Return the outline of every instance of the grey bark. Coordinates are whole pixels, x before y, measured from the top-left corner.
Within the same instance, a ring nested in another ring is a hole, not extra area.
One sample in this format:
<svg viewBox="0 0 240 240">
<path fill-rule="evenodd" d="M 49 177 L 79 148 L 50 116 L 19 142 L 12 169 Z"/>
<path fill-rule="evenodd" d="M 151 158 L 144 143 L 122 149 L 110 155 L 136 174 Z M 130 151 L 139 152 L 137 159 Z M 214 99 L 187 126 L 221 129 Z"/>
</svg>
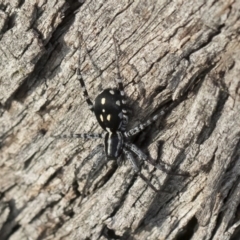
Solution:
<svg viewBox="0 0 240 240">
<path fill-rule="evenodd" d="M 5 1 L 0 2 L 0 117 L 0 176 L 0 239 L 20 240 L 27 239 L 133 239 L 189 239 L 193 240 L 210 239 L 218 240 L 239 239 L 240 165 L 240 34 L 240 1 L 180 1 L 158 0 L 87 1 L 81 4 L 75 1 L 47 0 Z M 81 71 L 92 100 L 102 89 L 115 86 L 115 55 L 113 43 L 113 33 L 118 41 L 120 49 L 120 68 L 131 113 L 129 129 L 164 109 L 166 114 L 132 140 L 139 148 L 155 160 L 177 172 L 186 170 L 191 176 L 169 175 L 144 163 L 142 171 L 161 192 L 156 193 L 135 175 L 130 163 L 126 162 L 117 168 L 113 161 L 106 162 L 101 140 L 54 139 L 53 135 L 70 133 L 103 132 L 84 101 L 75 73 L 80 45 L 82 54 Z M 79 40 L 79 32 L 82 34 L 85 44 Z M 93 171 L 94 162 L 98 162 L 97 168 Z"/>
</svg>

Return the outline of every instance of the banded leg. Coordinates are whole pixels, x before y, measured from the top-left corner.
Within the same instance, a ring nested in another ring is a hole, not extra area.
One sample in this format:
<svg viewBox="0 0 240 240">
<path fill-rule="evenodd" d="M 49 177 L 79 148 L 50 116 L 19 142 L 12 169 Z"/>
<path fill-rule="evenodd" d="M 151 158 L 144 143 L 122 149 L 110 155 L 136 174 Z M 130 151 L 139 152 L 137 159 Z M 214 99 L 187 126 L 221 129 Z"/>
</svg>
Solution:
<svg viewBox="0 0 240 240">
<path fill-rule="evenodd" d="M 173 169 L 168 169 L 164 166 L 159 165 L 159 164 L 154 161 L 149 157 L 133 144 L 131 143 L 124 143 L 124 146 L 128 149 L 134 153 L 141 159 L 148 162 L 150 164 L 156 168 L 170 175 L 176 175 L 188 177 L 190 176 L 189 173 L 181 170 L 177 172 L 173 171 L 171 170 Z"/>
<path fill-rule="evenodd" d="M 146 123 L 140 124 L 134 128 L 129 130 L 129 131 L 124 133 L 125 137 L 128 137 L 133 136 L 138 133 L 140 132 L 150 125 L 155 121 L 161 116 L 164 114 L 164 111 L 159 112 L 161 113 L 155 115 L 150 119 L 145 122 Z"/>
<path fill-rule="evenodd" d="M 102 151 L 102 155 L 101 153 L 93 164 L 92 168 L 89 173 L 87 179 L 86 184 L 83 191 L 84 193 L 86 189 L 89 189 L 89 187 L 94 180 L 98 178 L 100 176 L 102 168 L 106 166 L 107 160 L 104 153 Z"/>
<path fill-rule="evenodd" d="M 131 143 L 124 143 L 124 146 L 131 151 L 137 155 L 139 159 L 146 161 L 153 166 L 158 169 L 165 172 L 168 170 L 162 168 L 161 166 L 153 161 L 135 145 Z"/>
<path fill-rule="evenodd" d="M 127 151 L 124 147 L 123 151 L 127 158 L 131 163 L 135 172 L 137 173 L 139 177 L 140 177 L 146 182 L 148 186 L 154 190 L 156 192 L 160 191 L 156 189 L 152 184 L 140 171 L 140 169 L 138 165 L 136 160 L 134 158 L 131 152 Z"/>
<path fill-rule="evenodd" d="M 97 77 L 100 77 L 102 82 L 104 82 L 104 79 L 102 77 L 102 70 L 97 66 L 93 60 L 91 55 L 87 47 L 87 45 L 81 33 L 79 33 L 82 41 L 82 43 L 84 47 L 85 52 L 89 58 L 94 69 L 94 70 L 97 74 L 96 78 Z"/>
<path fill-rule="evenodd" d="M 77 78 L 80 83 L 83 93 L 83 95 L 88 105 L 90 110 L 93 112 L 93 104 L 88 94 L 84 81 L 81 74 L 80 67 L 81 52 L 79 48 L 79 57 L 78 61 L 77 74 Z"/>
<path fill-rule="evenodd" d="M 115 55 L 116 60 L 115 58 L 117 72 L 117 76 L 116 81 L 118 85 L 118 88 L 122 97 L 122 105 L 123 119 L 123 123 L 121 127 L 121 131 L 125 131 L 128 123 L 128 119 L 126 105 L 125 93 L 124 91 L 123 84 L 120 72 L 119 63 L 118 53 L 119 51 L 117 41 L 114 36 L 113 38 L 114 41 Z"/>
<path fill-rule="evenodd" d="M 146 154 L 142 152 L 139 148 L 135 147 L 137 146 L 131 143 L 124 143 L 124 146 L 129 150 L 136 154 L 139 158 L 140 159 L 148 162 L 155 167 L 156 164 L 155 164 L 150 161 L 149 160 Z"/>
<path fill-rule="evenodd" d="M 57 135 L 52 137 L 59 138 L 76 138 L 74 139 L 80 138 L 84 139 L 86 139 L 84 140 L 89 139 L 104 138 L 105 134 L 97 133 L 83 133 L 77 134 L 69 133 L 71 134 Z"/>
<path fill-rule="evenodd" d="M 80 202 L 80 204 L 82 200 L 87 193 L 87 190 L 89 190 L 89 186 L 91 186 L 91 182 L 92 182 L 99 176 L 99 172 L 103 167 L 106 163 L 106 161 L 103 149 L 103 145 L 101 144 L 99 144 L 93 149 L 87 157 L 83 159 L 79 166 L 75 166 L 75 176 L 78 181 L 83 182 L 85 181 L 84 188 L 83 186 Z M 97 158 L 93 165 L 88 175 L 84 177 L 81 174 L 83 166 L 91 159 L 95 156 L 96 154 L 97 156 Z M 81 177 L 80 179 L 78 178 Z M 84 179 L 81 178 L 83 177 Z"/>
</svg>

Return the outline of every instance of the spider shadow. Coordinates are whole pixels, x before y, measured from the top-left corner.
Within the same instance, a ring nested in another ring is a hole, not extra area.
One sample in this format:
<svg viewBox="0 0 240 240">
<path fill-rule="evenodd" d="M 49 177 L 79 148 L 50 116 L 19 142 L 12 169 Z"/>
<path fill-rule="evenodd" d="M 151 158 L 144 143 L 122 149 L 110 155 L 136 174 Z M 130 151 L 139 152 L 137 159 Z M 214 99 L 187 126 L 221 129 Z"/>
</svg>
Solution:
<svg viewBox="0 0 240 240">
<path fill-rule="evenodd" d="M 162 169 L 155 168 L 150 172 L 151 176 L 151 182 L 155 182 L 159 187 L 159 191 L 154 198 L 148 210 L 142 218 L 142 220 L 136 229 L 134 233 L 139 233 L 147 229 L 151 230 L 154 226 L 161 227 L 165 219 L 162 217 L 161 213 L 164 212 L 167 220 L 167 218 L 171 212 L 171 210 L 168 206 L 168 202 L 172 199 L 178 196 L 179 192 L 183 193 L 185 191 L 186 181 L 190 176 L 190 173 L 178 170 L 178 168 L 183 161 L 186 157 L 186 146 L 180 148 L 174 144 L 174 147 L 178 149 L 179 151 L 178 155 L 175 158 L 173 166 L 161 161 L 161 157 L 163 153 L 163 149 L 164 141 L 156 141 L 158 152 L 156 159 L 152 159 L 149 153 L 148 149 L 149 145 L 155 141 L 151 140 L 156 138 L 161 128 L 157 128 L 158 132 L 154 126 L 158 125 L 159 119 L 156 122 L 149 126 L 141 132 L 131 138 L 132 142 L 142 149 L 146 149 L 144 152 L 148 155 L 149 159 L 156 164 L 160 165 Z M 164 182 L 161 184 L 157 177 L 153 173 L 161 169 L 166 175 Z M 134 239 L 128 231 L 127 231 L 121 239 Z M 167 113 L 171 111 L 177 103 L 169 105 Z M 143 163 L 141 168 L 147 167 L 148 163 Z M 159 204 L 159 199 L 163 200 Z"/>
<path fill-rule="evenodd" d="M 160 115 L 160 117 L 150 125 L 135 135 L 129 138 L 130 142 L 134 143 L 139 149 L 144 149 L 143 152 L 147 155 L 149 159 L 149 163 L 156 166 L 157 165 L 160 170 L 171 175 L 182 175 L 189 176 L 188 172 L 181 171 L 179 172 L 177 171 L 178 167 L 182 162 L 183 159 L 177 157 L 177 161 L 174 161 L 174 165 L 171 165 L 165 162 L 161 161 L 161 157 L 163 153 L 163 149 L 164 141 L 156 139 L 161 131 L 165 129 L 165 124 L 164 120 L 168 114 L 172 111 L 177 104 L 176 102 L 173 102 L 164 107 L 159 107 L 158 109 L 154 109 L 150 115 L 143 120 L 138 120 L 138 123 L 133 125 L 130 119 L 130 129 L 134 128 L 138 125 L 143 123 L 152 118 L 155 115 L 160 113 L 158 112 L 162 112 L 165 114 Z M 152 158 L 148 149 L 150 145 L 156 143 L 157 147 L 157 153 L 155 159 Z M 133 112 L 145 112 L 135 101 L 134 108 L 138 110 Z M 131 99 L 127 97 L 127 101 L 131 101 Z M 133 114 L 133 118 L 134 116 L 136 114 Z M 176 148 L 178 147 L 174 145 Z M 178 148 L 180 151 L 182 150 Z"/>
<path fill-rule="evenodd" d="M 160 186 L 160 190 L 155 196 L 152 202 L 139 224 L 134 233 L 135 234 L 139 234 L 143 231 L 146 231 L 146 229 L 150 232 L 155 227 L 159 228 L 163 225 L 165 220 L 172 214 L 172 211 L 170 202 L 179 197 L 179 193 L 184 193 L 187 189 L 185 188 L 188 180 L 190 182 L 189 176 L 185 176 L 177 174 L 167 174 L 163 184 Z M 179 165 L 186 157 L 185 148 L 183 148 L 176 157 L 174 162 L 176 162 L 175 167 Z M 187 230 L 187 225 L 186 228 Z"/>
</svg>

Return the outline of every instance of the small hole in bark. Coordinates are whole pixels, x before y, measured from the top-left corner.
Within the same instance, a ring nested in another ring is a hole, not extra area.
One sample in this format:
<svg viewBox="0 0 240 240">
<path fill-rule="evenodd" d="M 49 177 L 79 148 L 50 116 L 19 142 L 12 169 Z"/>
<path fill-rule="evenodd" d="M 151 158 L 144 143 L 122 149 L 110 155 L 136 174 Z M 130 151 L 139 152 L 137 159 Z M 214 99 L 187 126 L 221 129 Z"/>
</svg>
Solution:
<svg viewBox="0 0 240 240">
<path fill-rule="evenodd" d="M 106 225 L 103 230 L 103 236 L 107 238 L 108 239 L 121 239 L 121 236 L 116 235 L 114 231 L 115 230 L 109 229 Z"/>
<path fill-rule="evenodd" d="M 176 240 L 190 240 L 192 237 L 195 231 L 197 226 L 198 226 L 198 223 L 196 217 L 194 216 L 182 230 L 178 235 L 176 238 Z"/>
</svg>

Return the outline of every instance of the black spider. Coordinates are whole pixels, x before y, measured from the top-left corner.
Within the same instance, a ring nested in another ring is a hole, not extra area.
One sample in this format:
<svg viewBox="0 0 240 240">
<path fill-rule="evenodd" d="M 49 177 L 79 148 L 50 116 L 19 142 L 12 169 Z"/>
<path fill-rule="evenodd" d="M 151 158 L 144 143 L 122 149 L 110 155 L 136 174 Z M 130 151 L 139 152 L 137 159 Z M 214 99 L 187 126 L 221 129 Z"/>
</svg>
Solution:
<svg viewBox="0 0 240 240">
<path fill-rule="evenodd" d="M 117 75 L 116 81 L 118 85 L 118 88 L 114 89 L 109 88 L 102 91 L 96 98 L 94 104 L 91 100 L 89 96 L 83 79 L 81 74 L 80 67 L 80 52 L 79 55 L 79 60 L 77 70 L 77 78 L 80 83 L 83 93 L 84 98 L 85 98 L 90 110 L 94 113 L 100 126 L 107 132 L 98 134 L 94 133 L 87 133 L 66 135 L 60 136 L 66 138 L 81 138 L 85 139 L 98 138 L 104 138 L 105 148 L 105 152 L 108 160 L 115 160 L 119 161 L 121 157 L 122 153 L 124 153 L 129 161 L 131 162 L 134 170 L 154 191 L 158 191 L 150 182 L 140 171 L 140 168 L 138 163 L 133 156 L 132 152 L 137 155 L 139 159 L 146 161 L 159 169 L 158 165 L 151 161 L 149 159 L 142 151 L 129 141 L 129 137 L 133 136 L 141 131 L 158 119 L 159 116 L 163 114 L 163 112 L 154 116 L 150 119 L 143 123 L 128 131 L 126 131 L 126 127 L 128 123 L 128 119 L 126 105 L 125 95 L 123 87 L 122 79 L 120 74 L 119 65 L 118 52 L 116 40 L 113 36 L 116 57 L 116 61 Z"/>
</svg>

